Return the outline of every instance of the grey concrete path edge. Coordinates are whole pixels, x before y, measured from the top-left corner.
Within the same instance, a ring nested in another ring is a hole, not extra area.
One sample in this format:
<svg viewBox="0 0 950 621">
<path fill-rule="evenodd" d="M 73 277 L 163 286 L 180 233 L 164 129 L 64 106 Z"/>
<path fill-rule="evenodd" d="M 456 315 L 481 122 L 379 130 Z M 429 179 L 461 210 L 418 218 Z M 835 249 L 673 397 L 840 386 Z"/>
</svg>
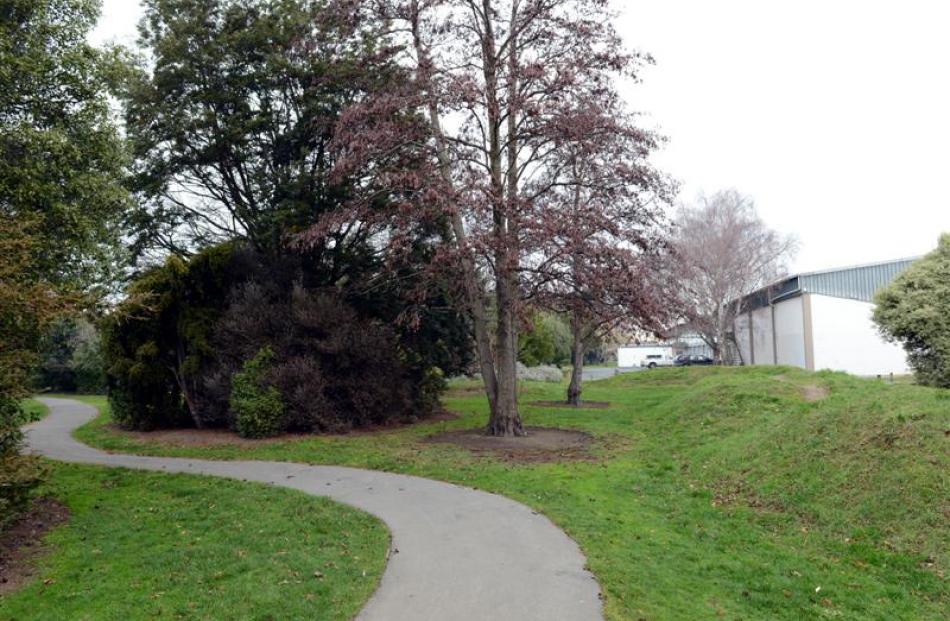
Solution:
<svg viewBox="0 0 950 621">
<path fill-rule="evenodd" d="M 107 453 L 83 444 L 72 437 L 72 431 L 97 415 L 95 408 L 73 400 L 44 398 L 50 415 L 26 428 L 28 451 L 60 461 L 158 471 L 206 475 L 278 485 L 329 498 L 359 508 L 381 519 L 391 531 L 393 548 L 381 584 L 357 618 L 361 621 L 585 621 L 602 619 L 599 586 L 585 567 L 585 558 L 574 541 L 547 519 L 525 506 L 501 496 L 422 478 L 342 467 L 306 465 L 286 462 L 221 461 L 152 457 Z"/>
</svg>

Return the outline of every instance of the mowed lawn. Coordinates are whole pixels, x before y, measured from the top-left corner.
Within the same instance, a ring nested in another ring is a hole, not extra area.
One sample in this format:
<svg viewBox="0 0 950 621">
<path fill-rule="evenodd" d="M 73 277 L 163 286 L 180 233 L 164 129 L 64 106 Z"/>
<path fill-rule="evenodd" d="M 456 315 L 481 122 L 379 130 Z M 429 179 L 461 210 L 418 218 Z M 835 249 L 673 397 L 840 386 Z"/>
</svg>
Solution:
<svg viewBox="0 0 950 621">
<path fill-rule="evenodd" d="M 262 459 L 348 465 L 422 475 L 501 493 L 540 510 L 578 541 L 603 589 L 608 619 L 945 619 L 950 601 L 945 575 L 950 561 L 950 458 L 950 392 L 909 385 L 893 385 L 831 373 L 812 374 L 789 368 L 743 368 L 739 369 L 664 369 L 621 376 L 586 386 L 585 398 L 613 402 L 608 410 L 575 410 L 529 406 L 530 401 L 561 398 L 563 385 L 527 384 L 521 398 L 527 424 L 585 430 L 595 437 L 591 458 L 560 463 L 517 463 L 423 440 L 436 431 L 482 426 L 486 419 L 486 401 L 474 385 L 456 385 L 445 400 L 448 408 L 461 414 L 459 419 L 381 433 L 288 440 L 255 446 L 177 447 L 146 441 L 113 430 L 103 399 L 94 400 L 103 415 L 77 433 L 83 441 L 109 450 L 222 459 Z"/>
<path fill-rule="evenodd" d="M 47 549 L 37 562 L 37 575 L 21 588 L 0 598 L 0 619 L 22 621 L 194 619 L 218 620 L 351 619 L 375 590 L 385 565 L 390 538 L 383 524 L 361 512 L 295 491 L 196 476 L 160 474 L 54 463 L 50 478 L 40 494 L 56 497 L 71 509 L 71 520 L 46 536 Z"/>
</svg>

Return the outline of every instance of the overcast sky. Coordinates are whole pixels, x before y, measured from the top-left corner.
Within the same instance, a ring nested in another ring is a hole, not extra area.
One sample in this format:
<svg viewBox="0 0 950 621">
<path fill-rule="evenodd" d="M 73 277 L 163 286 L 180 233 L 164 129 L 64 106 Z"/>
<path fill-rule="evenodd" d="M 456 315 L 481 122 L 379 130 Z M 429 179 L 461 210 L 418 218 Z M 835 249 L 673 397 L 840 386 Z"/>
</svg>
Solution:
<svg viewBox="0 0 950 621">
<path fill-rule="evenodd" d="M 618 27 L 630 45 L 653 55 L 657 62 L 644 73 L 644 83 L 625 90 L 632 109 L 643 112 L 670 140 L 655 161 L 682 182 L 681 199 L 689 201 L 699 192 L 734 187 L 754 197 L 760 214 L 772 228 L 797 235 L 803 245 L 794 266 L 798 270 L 814 270 L 922 254 L 934 248 L 940 231 L 950 231 L 950 62 L 950 37 L 946 36 L 950 4 L 939 0 L 801 0 L 780 3 L 757 0 L 621 0 L 623 15 Z M 103 0 L 103 17 L 92 39 L 132 44 L 141 12 L 137 0 Z"/>
</svg>

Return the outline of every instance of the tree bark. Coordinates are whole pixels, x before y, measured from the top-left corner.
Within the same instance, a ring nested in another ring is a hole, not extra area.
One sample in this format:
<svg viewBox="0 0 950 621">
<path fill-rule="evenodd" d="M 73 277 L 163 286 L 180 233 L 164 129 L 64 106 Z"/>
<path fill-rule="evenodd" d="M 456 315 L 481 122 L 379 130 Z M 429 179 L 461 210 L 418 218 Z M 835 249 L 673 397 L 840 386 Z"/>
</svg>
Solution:
<svg viewBox="0 0 950 621">
<path fill-rule="evenodd" d="M 582 378 L 584 359 L 584 342 L 581 323 L 575 312 L 571 324 L 573 336 L 573 340 L 571 352 L 572 368 L 571 380 L 567 392 L 567 404 L 577 407 L 581 406 Z"/>
<path fill-rule="evenodd" d="M 518 345 L 517 324 L 518 296 L 517 266 L 519 262 L 518 235 L 515 214 L 518 198 L 516 121 L 518 117 L 516 72 L 517 54 L 516 40 L 509 41 L 507 100 L 505 115 L 498 97 L 498 76 L 502 63 L 498 56 L 492 19 L 492 8 L 490 0 L 483 0 L 482 56 L 488 106 L 489 158 L 495 244 L 494 260 L 497 313 L 495 363 L 497 385 L 495 410 L 491 415 L 487 431 L 490 436 L 526 436 L 518 408 L 517 353 Z M 518 3 L 512 2 L 511 32 L 514 32 Z M 502 128 L 507 114 L 507 144 L 502 147 Z"/>
</svg>

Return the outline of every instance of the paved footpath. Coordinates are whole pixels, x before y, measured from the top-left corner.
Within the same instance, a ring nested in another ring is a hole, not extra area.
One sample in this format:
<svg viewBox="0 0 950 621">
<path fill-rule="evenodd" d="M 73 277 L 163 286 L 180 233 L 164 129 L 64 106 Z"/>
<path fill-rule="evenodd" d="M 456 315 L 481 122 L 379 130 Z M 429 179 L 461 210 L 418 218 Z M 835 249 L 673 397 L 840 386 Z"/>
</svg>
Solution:
<svg viewBox="0 0 950 621">
<path fill-rule="evenodd" d="M 590 621 L 602 619 L 598 584 L 585 568 L 585 558 L 574 541 L 544 517 L 525 506 L 500 496 L 417 477 L 340 467 L 254 461 L 217 461 L 110 454 L 75 441 L 70 432 L 95 416 L 95 408 L 72 400 L 43 398 L 51 414 L 26 428 L 28 450 L 61 461 L 160 471 L 207 475 L 279 485 L 330 498 L 363 510 L 385 521 L 392 535 L 393 550 L 379 588 L 358 617 L 359 621 Z"/>
</svg>

